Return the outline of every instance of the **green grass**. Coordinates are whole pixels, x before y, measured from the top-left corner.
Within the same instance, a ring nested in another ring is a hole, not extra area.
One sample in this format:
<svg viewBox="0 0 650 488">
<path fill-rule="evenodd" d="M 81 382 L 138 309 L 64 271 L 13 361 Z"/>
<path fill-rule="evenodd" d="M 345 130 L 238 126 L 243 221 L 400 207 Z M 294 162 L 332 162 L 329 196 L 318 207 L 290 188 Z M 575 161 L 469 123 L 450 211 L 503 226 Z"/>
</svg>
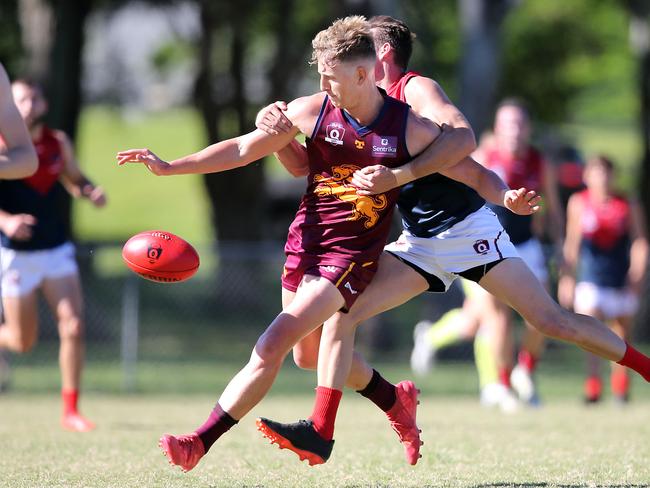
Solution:
<svg viewBox="0 0 650 488">
<path fill-rule="evenodd" d="M 83 411 L 100 425 L 95 432 L 83 435 L 64 432 L 57 427 L 59 404 L 56 393 L 43 390 L 45 383 L 55 384 L 56 369 L 45 365 L 17 368 L 13 392 L 0 397 L 0 438 L 4 439 L 0 457 L 0 487 L 269 487 L 367 487 L 586 487 L 629 487 L 650 486 L 650 478 L 647 411 L 650 406 L 650 390 L 635 377 L 633 402 L 623 410 L 606 401 L 598 407 L 586 408 L 579 403 L 581 371 L 570 366 L 578 355 L 560 352 L 541 365 L 540 382 L 546 406 L 538 410 L 524 410 L 511 416 L 479 407 L 474 394 L 475 378 L 471 364 L 444 363 L 419 384 L 423 391 L 419 417 L 424 439 L 423 458 L 415 469 L 407 465 L 395 436 L 376 407 L 352 392 L 345 393 L 337 422 L 336 447 L 328 464 L 310 469 L 291 453 L 269 446 L 255 430 L 253 421 L 257 414 L 288 421 L 310 414 L 313 396 L 313 376 L 286 364 L 269 396 L 218 443 L 196 469 L 187 475 L 167 465 L 155 444 L 161 432 L 186 433 L 203 421 L 228 377 L 237 370 L 239 363 L 143 364 L 141 370 L 142 391 L 158 391 L 133 395 L 108 394 L 99 380 L 112 369 L 117 375 L 116 365 L 91 364 L 86 377 L 87 391 L 82 400 Z M 402 362 L 381 364 L 381 369 L 392 379 L 410 376 Z"/>
<path fill-rule="evenodd" d="M 103 107 L 88 107 L 82 113 L 78 138 L 77 152 L 81 166 L 91 179 L 105 188 L 108 196 L 108 205 L 99 211 L 84 201 L 75 202 L 75 230 L 82 239 L 107 240 L 123 239 L 139 231 L 157 228 L 168 229 L 194 241 L 208 242 L 211 232 L 208 221 L 208 205 L 204 195 L 200 176 L 194 175 L 170 178 L 156 177 L 138 165 L 116 166 L 115 155 L 117 151 L 132 148 L 148 147 L 164 159 L 173 159 L 196 151 L 205 146 L 202 124 L 197 114 L 189 109 L 146 115 L 132 119 L 124 118 L 120 112 Z"/>
</svg>

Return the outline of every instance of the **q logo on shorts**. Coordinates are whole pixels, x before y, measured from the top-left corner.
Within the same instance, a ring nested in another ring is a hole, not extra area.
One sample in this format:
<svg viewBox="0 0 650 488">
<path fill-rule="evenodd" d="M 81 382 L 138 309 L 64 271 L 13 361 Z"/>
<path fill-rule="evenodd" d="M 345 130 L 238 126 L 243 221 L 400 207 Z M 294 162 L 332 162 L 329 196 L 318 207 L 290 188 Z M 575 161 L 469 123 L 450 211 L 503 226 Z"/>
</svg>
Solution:
<svg viewBox="0 0 650 488">
<path fill-rule="evenodd" d="M 477 240 L 473 245 L 473 247 L 476 253 L 483 255 L 487 254 L 489 252 L 490 248 L 488 241 L 483 239 L 484 240 Z"/>
</svg>

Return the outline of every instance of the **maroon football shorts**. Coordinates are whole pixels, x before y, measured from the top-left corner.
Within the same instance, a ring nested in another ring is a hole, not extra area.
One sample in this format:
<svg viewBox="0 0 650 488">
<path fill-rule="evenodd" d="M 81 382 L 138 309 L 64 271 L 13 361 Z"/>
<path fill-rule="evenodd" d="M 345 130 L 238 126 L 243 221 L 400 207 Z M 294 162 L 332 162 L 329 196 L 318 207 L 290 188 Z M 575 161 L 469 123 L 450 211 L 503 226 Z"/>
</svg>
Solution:
<svg viewBox="0 0 650 488">
<path fill-rule="evenodd" d="M 341 310 L 346 313 L 352 306 L 355 301 L 370 283 L 377 270 L 377 261 L 360 264 L 351 261 L 345 262 L 339 262 L 335 265 L 329 264 L 330 260 L 325 265 L 323 257 L 289 254 L 285 263 L 282 278 L 282 287 L 295 293 L 304 275 L 309 275 L 322 277 L 334 284 L 345 300 L 345 305 Z"/>
</svg>

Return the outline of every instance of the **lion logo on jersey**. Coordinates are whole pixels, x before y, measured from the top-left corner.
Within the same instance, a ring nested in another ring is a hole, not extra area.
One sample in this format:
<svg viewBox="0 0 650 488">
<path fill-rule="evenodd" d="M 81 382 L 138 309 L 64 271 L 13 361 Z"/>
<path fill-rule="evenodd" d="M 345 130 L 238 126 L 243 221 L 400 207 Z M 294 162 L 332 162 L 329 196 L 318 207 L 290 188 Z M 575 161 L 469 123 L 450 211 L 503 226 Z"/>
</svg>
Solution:
<svg viewBox="0 0 650 488">
<path fill-rule="evenodd" d="M 369 229 L 376 224 L 379 218 L 379 211 L 386 208 L 388 201 L 386 196 L 382 194 L 369 196 L 358 195 L 354 186 L 348 183 L 354 172 L 360 168 L 354 165 L 347 164 L 339 166 L 332 167 L 332 177 L 327 177 L 320 175 L 315 175 L 314 180 L 317 185 L 314 192 L 317 196 L 322 197 L 331 195 L 340 200 L 352 204 L 352 215 L 346 220 L 356 220 L 365 219 L 364 226 Z"/>
</svg>

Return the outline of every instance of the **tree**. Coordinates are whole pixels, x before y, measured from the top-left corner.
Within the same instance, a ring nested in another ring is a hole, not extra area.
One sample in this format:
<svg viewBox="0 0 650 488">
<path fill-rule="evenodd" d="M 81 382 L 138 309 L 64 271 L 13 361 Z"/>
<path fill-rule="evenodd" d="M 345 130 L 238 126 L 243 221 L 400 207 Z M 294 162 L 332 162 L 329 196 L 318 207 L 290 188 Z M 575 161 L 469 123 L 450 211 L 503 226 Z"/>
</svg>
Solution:
<svg viewBox="0 0 650 488">
<path fill-rule="evenodd" d="M 459 0 L 462 31 L 463 52 L 461 62 L 460 87 L 460 108 L 471 123 L 476 134 L 483 132 L 491 123 L 492 111 L 495 101 L 501 68 L 500 28 L 503 21 L 511 6 L 511 0 Z"/>
<path fill-rule="evenodd" d="M 640 164 L 640 174 L 638 190 L 645 217 L 646 229 L 650 229 L 650 4 L 643 0 L 627 0 L 627 7 L 630 13 L 630 39 L 632 47 L 637 55 L 639 64 L 638 75 L 638 86 L 640 105 L 639 130 L 642 141 L 642 152 Z M 647 325 L 650 317 L 650 306 L 647 301 L 641 300 L 639 312 L 637 316 L 637 334 L 644 340 L 650 340 L 650 329 Z M 645 286 L 643 296 L 647 296 L 648 286 L 648 272 L 649 267 L 646 271 Z"/>
</svg>

